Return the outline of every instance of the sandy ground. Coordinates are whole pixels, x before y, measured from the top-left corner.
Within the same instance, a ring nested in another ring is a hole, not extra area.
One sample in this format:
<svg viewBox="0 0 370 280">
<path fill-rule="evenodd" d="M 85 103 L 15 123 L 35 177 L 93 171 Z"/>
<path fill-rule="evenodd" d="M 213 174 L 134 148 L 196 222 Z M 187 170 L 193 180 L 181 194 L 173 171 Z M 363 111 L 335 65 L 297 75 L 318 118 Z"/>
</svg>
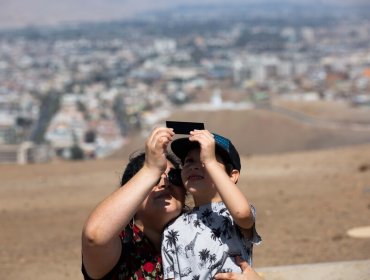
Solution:
<svg viewBox="0 0 370 280">
<path fill-rule="evenodd" d="M 255 267 L 311 263 L 370 259 L 370 239 L 357 239 L 349 237 L 345 232 L 350 228 L 370 225 L 370 144 L 352 146 L 304 151 L 280 151 L 274 154 L 254 153 L 251 148 L 243 148 L 242 169 L 242 176 L 238 184 L 257 209 L 257 228 L 264 242 L 254 250 Z M 110 159 L 85 162 L 57 162 L 24 166 L 8 165 L 0 165 L 0 280 L 18 279 L 82 279 L 80 272 L 80 237 L 82 225 L 88 214 L 98 202 L 118 186 L 120 174 L 126 163 L 124 153 L 118 153 Z M 286 131 L 280 131 L 289 135 L 293 133 Z"/>
</svg>

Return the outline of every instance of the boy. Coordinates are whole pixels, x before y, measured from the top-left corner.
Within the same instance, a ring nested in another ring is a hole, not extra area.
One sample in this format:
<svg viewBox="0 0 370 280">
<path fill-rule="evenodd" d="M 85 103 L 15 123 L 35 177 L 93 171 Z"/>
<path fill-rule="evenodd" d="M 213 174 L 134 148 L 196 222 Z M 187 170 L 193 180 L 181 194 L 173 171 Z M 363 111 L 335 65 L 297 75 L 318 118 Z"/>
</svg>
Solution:
<svg viewBox="0 0 370 280">
<path fill-rule="evenodd" d="M 174 140 L 171 144 L 172 152 L 182 161 L 183 167 L 181 175 L 185 188 L 193 195 L 195 207 L 189 212 L 183 214 L 167 227 L 163 234 L 162 247 L 162 254 L 164 273 L 164 279 L 210 279 L 218 272 L 240 271 L 240 267 L 235 263 L 235 257 L 240 256 L 252 265 L 252 251 L 253 243 L 259 243 L 261 239 L 255 230 L 255 211 L 246 198 L 236 185 L 240 174 L 241 167 L 239 154 L 232 143 L 228 139 L 216 134 L 212 134 L 206 130 L 193 130 L 188 138 L 181 138 Z"/>
</svg>

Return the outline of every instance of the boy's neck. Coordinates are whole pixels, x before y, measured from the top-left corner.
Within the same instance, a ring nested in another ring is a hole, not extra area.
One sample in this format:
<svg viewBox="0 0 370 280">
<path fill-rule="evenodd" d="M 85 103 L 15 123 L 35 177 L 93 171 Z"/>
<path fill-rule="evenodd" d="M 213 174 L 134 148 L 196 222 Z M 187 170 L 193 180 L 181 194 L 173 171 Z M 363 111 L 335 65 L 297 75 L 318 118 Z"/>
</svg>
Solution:
<svg viewBox="0 0 370 280">
<path fill-rule="evenodd" d="M 199 206 L 209 204 L 215 202 L 221 202 L 222 200 L 219 194 L 217 192 L 215 195 L 211 197 L 205 196 L 201 196 L 193 197 L 195 206 Z"/>
</svg>

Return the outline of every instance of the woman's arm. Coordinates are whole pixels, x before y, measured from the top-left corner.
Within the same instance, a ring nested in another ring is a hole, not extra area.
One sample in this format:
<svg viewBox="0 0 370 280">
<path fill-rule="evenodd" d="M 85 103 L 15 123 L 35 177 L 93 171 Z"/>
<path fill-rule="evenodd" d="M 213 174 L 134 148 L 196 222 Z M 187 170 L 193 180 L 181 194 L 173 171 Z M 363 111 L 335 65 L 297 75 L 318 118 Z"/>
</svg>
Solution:
<svg viewBox="0 0 370 280">
<path fill-rule="evenodd" d="M 122 252 L 121 240 L 119 236 L 120 232 L 125 228 L 135 214 L 138 208 L 148 195 L 159 178 L 166 168 L 167 161 L 165 155 L 165 151 L 168 144 L 172 139 L 173 134 L 172 130 L 165 128 L 158 128 L 153 130 L 146 142 L 146 157 L 144 165 L 135 176 L 134 176 L 123 186 L 115 191 L 100 203 L 92 212 L 88 218 L 83 228 L 82 235 L 82 246 L 83 264 L 89 276 L 93 278 L 101 278 L 106 274 L 117 264 Z"/>
</svg>

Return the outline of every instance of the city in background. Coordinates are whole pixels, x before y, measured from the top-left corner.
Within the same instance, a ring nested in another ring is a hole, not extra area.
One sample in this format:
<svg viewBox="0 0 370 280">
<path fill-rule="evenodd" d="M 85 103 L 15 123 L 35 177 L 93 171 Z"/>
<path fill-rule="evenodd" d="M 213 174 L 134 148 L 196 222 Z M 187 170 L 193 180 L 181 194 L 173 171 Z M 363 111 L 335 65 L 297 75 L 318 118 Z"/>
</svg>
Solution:
<svg viewBox="0 0 370 280">
<path fill-rule="evenodd" d="M 57 157 L 67 159 L 88 159 L 106 157 L 122 147 L 132 134 L 145 133 L 178 108 L 193 110 L 200 108 L 210 110 L 225 108 L 234 110 L 266 106 L 275 98 L 304 101 L 323 100 L 348 103 L 352 106 L 370 106 L 370 14 L 361 7 L 287 3 L 278 5 L 273 3 L 226 5 L 190 5 L 153 12 L 146 12 L 128 20 L 99 22 L 70 23 L 49 26 L 30 26 L 22 28 L 0 30 L 0 161 L 22 163 L 47 161 Z"/>
</svg>

